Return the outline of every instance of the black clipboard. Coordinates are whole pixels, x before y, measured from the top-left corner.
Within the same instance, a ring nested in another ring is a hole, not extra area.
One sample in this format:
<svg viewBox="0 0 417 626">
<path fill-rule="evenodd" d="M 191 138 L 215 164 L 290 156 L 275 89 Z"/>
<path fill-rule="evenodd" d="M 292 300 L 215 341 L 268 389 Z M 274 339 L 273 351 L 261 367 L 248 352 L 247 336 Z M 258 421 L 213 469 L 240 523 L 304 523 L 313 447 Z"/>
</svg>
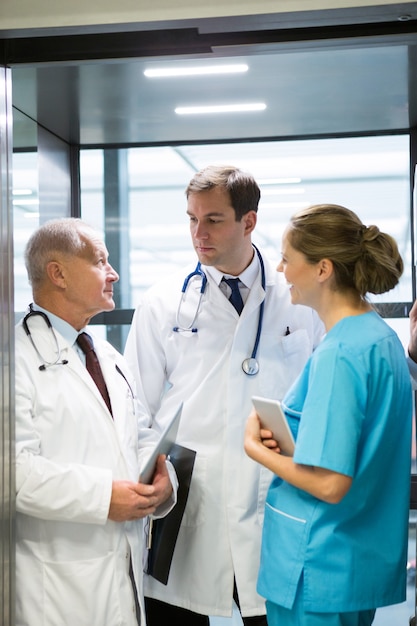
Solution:
<svg viewBox="0 0 417 626">
<path fill-rule="evenodd" d="M 152 520 L 152 539 L 151 546 L 148 552 L 148 560 L 146 573 L 165 585 L 167 584 L 172 560 L 179 531 L 188 497 L 196 453 L 195 451 L 177 444 L 174 444 L 169 454 L 169 459 L 175 468 L 179 484 L 177 495 L 177 502 L 175 506 L 164 518 L 156 519 Z"/>
</svg>

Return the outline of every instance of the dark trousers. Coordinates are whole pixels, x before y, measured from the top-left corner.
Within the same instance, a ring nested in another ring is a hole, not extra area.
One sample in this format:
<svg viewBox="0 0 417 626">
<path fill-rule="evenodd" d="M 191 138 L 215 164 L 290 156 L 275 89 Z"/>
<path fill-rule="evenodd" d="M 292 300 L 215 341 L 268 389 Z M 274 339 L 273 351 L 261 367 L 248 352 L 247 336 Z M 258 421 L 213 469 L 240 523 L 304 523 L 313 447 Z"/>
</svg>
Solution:
<svg viewBox="0 0 417 626">
<path fill-rule="evenodd" d="M 163 602 L 149 598 L 145 598 L 145 605 L 147 621 L 147 626 L 209 626 L 209 617 L 204 615 L 198 614 L 182 608 L 167 604 Z M 266 615 L 261 616 L 248 617 L 242 618 L 245 626 L 267 626 Z"/>
</svg>

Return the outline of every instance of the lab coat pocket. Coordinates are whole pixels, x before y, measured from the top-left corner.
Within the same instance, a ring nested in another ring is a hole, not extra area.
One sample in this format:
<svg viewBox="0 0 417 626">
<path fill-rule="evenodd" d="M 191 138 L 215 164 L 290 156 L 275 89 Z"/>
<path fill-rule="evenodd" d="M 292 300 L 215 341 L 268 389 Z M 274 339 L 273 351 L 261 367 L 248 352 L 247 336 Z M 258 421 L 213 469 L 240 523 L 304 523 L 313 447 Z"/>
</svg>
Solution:
<svg viewBox="0 0 417 626">
<path fill-rule="evenodd" d="M 285 336 L 277 337 L 277 336 L 265 333 L 263 339 L 265 343 L 260 350 L 260 359 L 265 357 L 265 363 L 259 362 L 263 365 L 262 372 L 262 376 L 259 381 L 259 386 L 260 395 L 276 398 L 281 400 L 289 388 L 300 374 L 312 352 L 313 347 L 312 340 L 305 329 L 298 329 Z"/>
<path fill-rule="evenodd" d="M 293 603 L 299 579 L 303 569 L 309 529 L 307 518 L 298 516 L 301 512 L 290 513 L 274 507 L 266 502 L 261 555 L 261 563 L 258 584 L 258 593 L 269 600 L 287 608 L 291 608 Z"/>
<path fill-rule="evenodd" d="M 281 346 L 286 369 L 289 370 L 290 375 L 294 380 L 304 367 L 306 362 L 312 353 L 313 349 L 313 345 L 312 340 L 305 329 L 299 329 L 282 338 Z"/>
<path fill-rule="evenodd" d="M 209 487 L 207 484 L 207 458 L 203 457 L 202 458 L 199 453 L 196 456 L 190 488 L 186 506 L 181 526 L 194 527 L 201 525 L 205 520 L 205 515 L 204 511 L 205 503 L 205 495 L 206 491 Z"/>
<path fill-rule="evenodd" d="M 119 607 L 119 597 L 115 590 L 119 587 L 116 574 L 116 567 L 113 553 L 100 558 L 67 562 L 54 562 L 44 563 L 43 575 L 44 581 L 44 626 L 56 626 L 60 624 L 68 624 L 80 626 L 101 626 L 108 624 L 115 626 L 123 624 L 121 613 Z M 85 592 L 90 589 L 90 593 Z"/>
</svg>

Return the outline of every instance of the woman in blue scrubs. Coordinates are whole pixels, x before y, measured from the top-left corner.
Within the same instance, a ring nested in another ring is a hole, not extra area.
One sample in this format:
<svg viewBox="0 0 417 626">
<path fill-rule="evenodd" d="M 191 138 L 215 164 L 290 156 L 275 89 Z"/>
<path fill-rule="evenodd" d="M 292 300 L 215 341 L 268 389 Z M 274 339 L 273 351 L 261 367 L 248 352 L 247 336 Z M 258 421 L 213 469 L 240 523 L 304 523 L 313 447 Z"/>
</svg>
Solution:
<svg viewBox="0 0 417 626">
<path fill-rule="evenodd" d="M 395 240 L 374 226 L 365 227 L 354 212 L 336 205 L 316 205 L 294 215 L 283 236 L 282 259 L 277 269 L 283 272 L 289 285 L 292 303 L 314 307 L 325 324 L 326 335 L 281 403 L 297 442 L 293 458 L 282 455 L 270 432 L 263 430 L 255 411 L 249 417 L 245 438 L 245 450 L 249 456 L 274 472 L 266 504 L 258 592 L 267 599 L 268 626 L 369 626 L 373 621 L 376 608 L 405 601 L 411 447 L 412 398 L 409 373 L 403 348 L 397 336 L 373 309 L 366 297 L 366 293 L 382 294 L 396 286 L 404 269 Z"/>
</svg>

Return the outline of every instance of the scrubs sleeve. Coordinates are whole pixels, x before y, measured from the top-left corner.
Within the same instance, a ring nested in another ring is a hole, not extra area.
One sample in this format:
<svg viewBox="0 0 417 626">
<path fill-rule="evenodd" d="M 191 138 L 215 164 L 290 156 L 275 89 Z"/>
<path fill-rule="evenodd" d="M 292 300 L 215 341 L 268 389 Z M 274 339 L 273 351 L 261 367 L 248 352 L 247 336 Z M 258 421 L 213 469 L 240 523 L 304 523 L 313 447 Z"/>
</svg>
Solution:
<svg viewBox="0 0 417 626">
<path fill-rule="evenodd" d="M 367 398 L 367 385 L 366 374 L 361 363 L 345 349 L 333 347 L 329 349 L 319 350 L 312 359 L 309 375 L 308 390 L 302 410 L 294 458 L 296 463 L 320 467 L 353 477 L 356 461 L 356 456 L 364 418 Z"/>
</svg>

